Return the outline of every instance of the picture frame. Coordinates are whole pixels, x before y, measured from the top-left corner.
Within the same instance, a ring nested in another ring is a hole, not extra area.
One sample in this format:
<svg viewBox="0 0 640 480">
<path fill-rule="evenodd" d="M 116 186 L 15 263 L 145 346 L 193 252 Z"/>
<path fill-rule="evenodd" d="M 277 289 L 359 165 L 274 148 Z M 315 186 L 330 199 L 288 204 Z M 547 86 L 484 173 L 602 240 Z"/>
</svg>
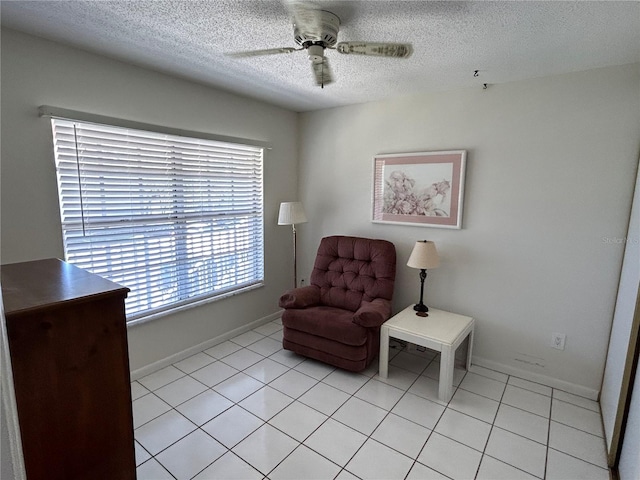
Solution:
<svg viewBox="0 0 640 480">
<path fill-rule="evenodd" d="M 462 229 L 462 218 L 466 156 L 466 150 L 440 151 L 375 155 L 374 160 L 374 173 L 372 203 L 372 222 L 428 227 Z"/>
</svg>

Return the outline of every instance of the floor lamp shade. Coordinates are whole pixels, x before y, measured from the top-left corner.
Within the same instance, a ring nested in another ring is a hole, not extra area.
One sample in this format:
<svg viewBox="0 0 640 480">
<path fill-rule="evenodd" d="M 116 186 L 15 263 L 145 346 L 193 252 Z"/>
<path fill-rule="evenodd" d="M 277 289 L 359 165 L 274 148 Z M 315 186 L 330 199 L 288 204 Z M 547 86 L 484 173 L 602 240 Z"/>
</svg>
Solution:
<svg viewBox="0 0 640 480">
<path fill-rule="evenodd" d="M 293 241 L 293 251 L 294 287 L 297 287 L 297 279 L 296 240 L 296 230 L 295 225 L 301 223 L 306 223 L 307 219 L 302 204 L 299 202 L 282 202 L 280 206 L 278 220 L 278 225 L 292 225 Z"/>
<path fill-rule="evenodd" d="M 301 202 L 281 202 L 280 207 L 278 221 L 278 225 L 292 225 L 302 223 L 306 223 L 307 220 L 303 206 Z"/>
</svg>

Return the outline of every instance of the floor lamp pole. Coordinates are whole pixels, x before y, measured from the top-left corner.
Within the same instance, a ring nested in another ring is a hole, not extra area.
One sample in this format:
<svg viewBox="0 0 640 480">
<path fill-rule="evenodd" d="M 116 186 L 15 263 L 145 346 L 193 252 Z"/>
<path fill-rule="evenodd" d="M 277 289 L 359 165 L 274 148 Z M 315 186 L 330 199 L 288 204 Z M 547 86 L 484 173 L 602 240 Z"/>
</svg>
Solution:
<svg viewBox="0 0 640 480">
<path fill-rule="evenodd" d="M 293 258 L 294 280 L 294 288 L 298 287 L 297 286 L 297 263 L 296 252 L 297 248 L 296 231 L 295 224 L 292 224 L 293 238 Z"/>
</svg>

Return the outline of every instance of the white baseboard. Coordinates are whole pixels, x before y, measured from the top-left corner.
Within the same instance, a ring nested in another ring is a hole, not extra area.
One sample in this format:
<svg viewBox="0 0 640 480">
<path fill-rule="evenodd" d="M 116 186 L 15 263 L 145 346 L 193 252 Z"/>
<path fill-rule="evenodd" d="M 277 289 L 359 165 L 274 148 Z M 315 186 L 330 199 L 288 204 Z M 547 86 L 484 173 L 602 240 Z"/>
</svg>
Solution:
<svg viewBox="0 0 640 480">
<path fill-rule="evenodd" d="M 471 371 L 473 371 L 473 365 L 476 365 L 534 382 L 593 400 L 597 401 L 599 397 L 599 391 L 576 384 L 557 379 L 544 375 L 531 372 L 514 367 L 505 365 L 494 361 L 475 356 L 473 355 Z"/>
<path fill-rule="evenodd" d="M 136 380 L 172 364 L 187 358 L 203 350 L 205 350 L 248 331 L 281 317 L 283 311 L 279 311 L 232 330 L 163 359 L 130 372 L 131 381 Z"/>
</svg>

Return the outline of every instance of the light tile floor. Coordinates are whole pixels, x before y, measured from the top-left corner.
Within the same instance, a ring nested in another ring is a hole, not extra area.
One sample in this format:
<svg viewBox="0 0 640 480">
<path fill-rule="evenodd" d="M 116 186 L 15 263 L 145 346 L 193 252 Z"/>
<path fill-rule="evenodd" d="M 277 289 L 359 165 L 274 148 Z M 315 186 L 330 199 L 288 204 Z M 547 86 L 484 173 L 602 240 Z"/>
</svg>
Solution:
<svg viewBox="0 0 640 480">
<path fill-rule="evenodd" d="M 473 367 L 471 372 L 456 368 L 454 396 L 448 404 L 437 399 L 439 365 L 437 352 L 409 350 L 393 340 L 388 380 L 377 377 L 377 362 L 360 375 L 345 372 L 281 349 L 281 325 L 278 319 L 133 382 L 132 387 L 138 480 L 187 479 L 435 479 L 507 479 L 608 480 L 608 474 L 598 402 L 480 367 Z"/>
</svg>

